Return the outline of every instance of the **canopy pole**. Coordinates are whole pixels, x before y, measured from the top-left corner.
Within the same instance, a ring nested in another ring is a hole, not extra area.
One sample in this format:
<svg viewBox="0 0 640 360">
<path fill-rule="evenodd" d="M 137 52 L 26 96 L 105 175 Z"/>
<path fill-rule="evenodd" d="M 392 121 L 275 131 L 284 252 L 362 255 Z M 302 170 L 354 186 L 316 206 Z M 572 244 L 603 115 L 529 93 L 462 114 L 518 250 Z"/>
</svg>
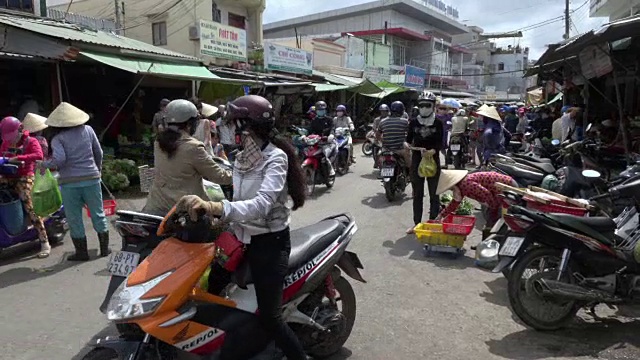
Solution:
<svg viewBox="0 0 640 360">
<path fill-rule="evenodd" d="M 629 136 L 627 126 L 626 118 L 624 113 L 622 100 L 618 82 L 618 78 L 616 74 L 615 67 L 613 73 L 614 86 L 615 86 L 616 99 L 618 104 L 618 110 L 620 121 L 620 131 L 622 132 L 623 144 L 624 142 L 625 155 L 627 160 L 627 164 L 630 165 L 632 164 L 630 153 L 630 147 Z"/>
<path fill-rule="evenodd" d="M 100 142 L 102 142 L 105 135 L 108 130 L 112 125 L 115 120 L 119 115 L 128 102 L 139 87 L 141 83 L 145 78 L 150 71 L 150 70 L 154 63 L 153 64 L 152 62 L 147 70 L 141 77 L 129 94 L 118 110 L 114 115 L 109 123 L 106 127 L 101 133 L 99 137 Z"/>
<path fill-rule="evenodd" d="M 62 81 L 61 70 L 60 65 L 60 61 L 56 61 L 56 72 L 57 84 L 58 98 L 59 102 L 55 105 L 59 105 L 59 103 L 63 102 Z M 66 99 L 69 100 L 71 99 Z"/>
</svg>

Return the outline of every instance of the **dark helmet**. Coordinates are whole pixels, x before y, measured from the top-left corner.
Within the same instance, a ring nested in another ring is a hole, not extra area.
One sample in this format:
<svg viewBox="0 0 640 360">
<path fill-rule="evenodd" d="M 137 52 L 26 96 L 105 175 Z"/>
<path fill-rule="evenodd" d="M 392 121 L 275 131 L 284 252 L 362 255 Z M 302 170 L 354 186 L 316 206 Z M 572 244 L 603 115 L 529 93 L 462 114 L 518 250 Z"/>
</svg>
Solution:
<svg viewBox="0 0 640 360">
<path fill-rule="evenodd" d="M 435 103 L 437 102 L 437 98 L 435 94 L 429 91 L 424 90 L 420 95 L 418 99 L 418 103 L 424 102 L 426 101 Z"/>
<path fill-rule="evenodd" d="M 380 105 L 380 106 L 378 110 L 381 111 L 379 112 L 385 111 L 389 112 L 390 110 L 388 105 L 384 104 Z"/>
<path fill-rule="evenodd" d="M 336 111 L 339 111 L 346 112 L 346 110 L 347 110 L 345 105 L 338 105 L 336 109 Z"/>
<path fill-rule="evenodd" d="M 274 126 L 275 122 L 273 105 L 265 98 L 257 95 L 245 95 L 247 96 L 242 96 L 229 103 L 227 107 L 227 116 L 234 121 L 236 119 L 244 122 L 242 126 L 254 127 L 259 127 L 266 130 L 271 130 Z"/>
<path fill-rule="evenodd" d="M 322 101 L 318 101 L 315 105 L 316 111 L 319 110 L 325 110 L 327 109 L 327 105 L 326 102 Z"/>
<path fill-rule="evenodd" d="M 390 112 L 395 115 L 403 115 L 405 111 L 405 107 L 403 103 L 400 101 L 394 101 L 390 106 Z"/>
</svg>

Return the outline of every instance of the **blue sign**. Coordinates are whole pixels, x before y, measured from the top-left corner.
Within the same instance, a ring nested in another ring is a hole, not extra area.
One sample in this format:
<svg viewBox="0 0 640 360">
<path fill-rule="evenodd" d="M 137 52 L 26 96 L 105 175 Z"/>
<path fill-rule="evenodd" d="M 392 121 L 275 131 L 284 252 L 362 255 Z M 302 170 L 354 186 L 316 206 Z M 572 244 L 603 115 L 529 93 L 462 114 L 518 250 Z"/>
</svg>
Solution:
<svg viewBox="0 0 640 360">
<path fill-rule="evenodd" d="M 250 91 L 251 87 L 246 85 L 243 86 L 244 93 L 245 95 L 249 95 L 250 93 Z"/>
<path fill-rule="evenodd" d="M 425 87 L 425 79 L 428 72 L 424 69 L 408 65 L 405 65 L 405 86 L 411 88 L 421 88 L 421 89 Z"/>
</svg>

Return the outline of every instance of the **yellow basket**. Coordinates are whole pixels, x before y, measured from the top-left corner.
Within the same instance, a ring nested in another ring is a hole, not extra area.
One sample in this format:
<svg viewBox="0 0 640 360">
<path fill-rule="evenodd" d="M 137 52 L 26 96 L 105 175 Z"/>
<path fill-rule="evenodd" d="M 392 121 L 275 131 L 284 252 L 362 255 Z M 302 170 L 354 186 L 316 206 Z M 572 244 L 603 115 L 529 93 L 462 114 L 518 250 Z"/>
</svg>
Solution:
<svg viewBox="0 0 640 360">
<path fill-rule="evenodd" d="M 419 223 L 414 229 L 418 241 L 425 245 L 438 246 L 445 246 L 457 248 L 462 248 L 467 237 L 463 235 L 457 235 L 445 234 L 443 231 L 443 225 L 440 223 Z"/>
</svg>

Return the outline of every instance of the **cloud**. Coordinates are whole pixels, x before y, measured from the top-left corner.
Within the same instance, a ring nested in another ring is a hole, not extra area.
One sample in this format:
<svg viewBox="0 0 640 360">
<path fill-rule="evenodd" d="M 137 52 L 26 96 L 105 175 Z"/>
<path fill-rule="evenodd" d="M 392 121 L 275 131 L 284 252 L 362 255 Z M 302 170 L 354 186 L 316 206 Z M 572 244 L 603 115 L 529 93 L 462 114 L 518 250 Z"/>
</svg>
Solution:
<svg viewBox="0 0 640 360">
<path fill-rule="evenodd" d="M 530 48 L 530 59 L 537 59 L 546 49 L 546 44 L 561 42 L 564 31 L 564 2 L 551 0 L 454 0 L 447 1 L 459 9 L 460 21 L 469 26 L 473 25 L 481 27 L 488 33 L 518 30 L 523 29 L 523 38 L 506 39 L 496 40 L 498 46 L 519 45 Z M 321 1 L 295 0 L 285 1 L 267 1 L 267 7 L 264 17 L 266 23 L 369 2 L 372 0 L 327 0 Z M 589 18 L 589 0 L 573 0 L 571 6 L 572 12 L 571 17 L 573 24 L 571 28 L 571 36 L 596 28 L 605 23 L 607 19 L 597 18 Z"/>
</svg>

